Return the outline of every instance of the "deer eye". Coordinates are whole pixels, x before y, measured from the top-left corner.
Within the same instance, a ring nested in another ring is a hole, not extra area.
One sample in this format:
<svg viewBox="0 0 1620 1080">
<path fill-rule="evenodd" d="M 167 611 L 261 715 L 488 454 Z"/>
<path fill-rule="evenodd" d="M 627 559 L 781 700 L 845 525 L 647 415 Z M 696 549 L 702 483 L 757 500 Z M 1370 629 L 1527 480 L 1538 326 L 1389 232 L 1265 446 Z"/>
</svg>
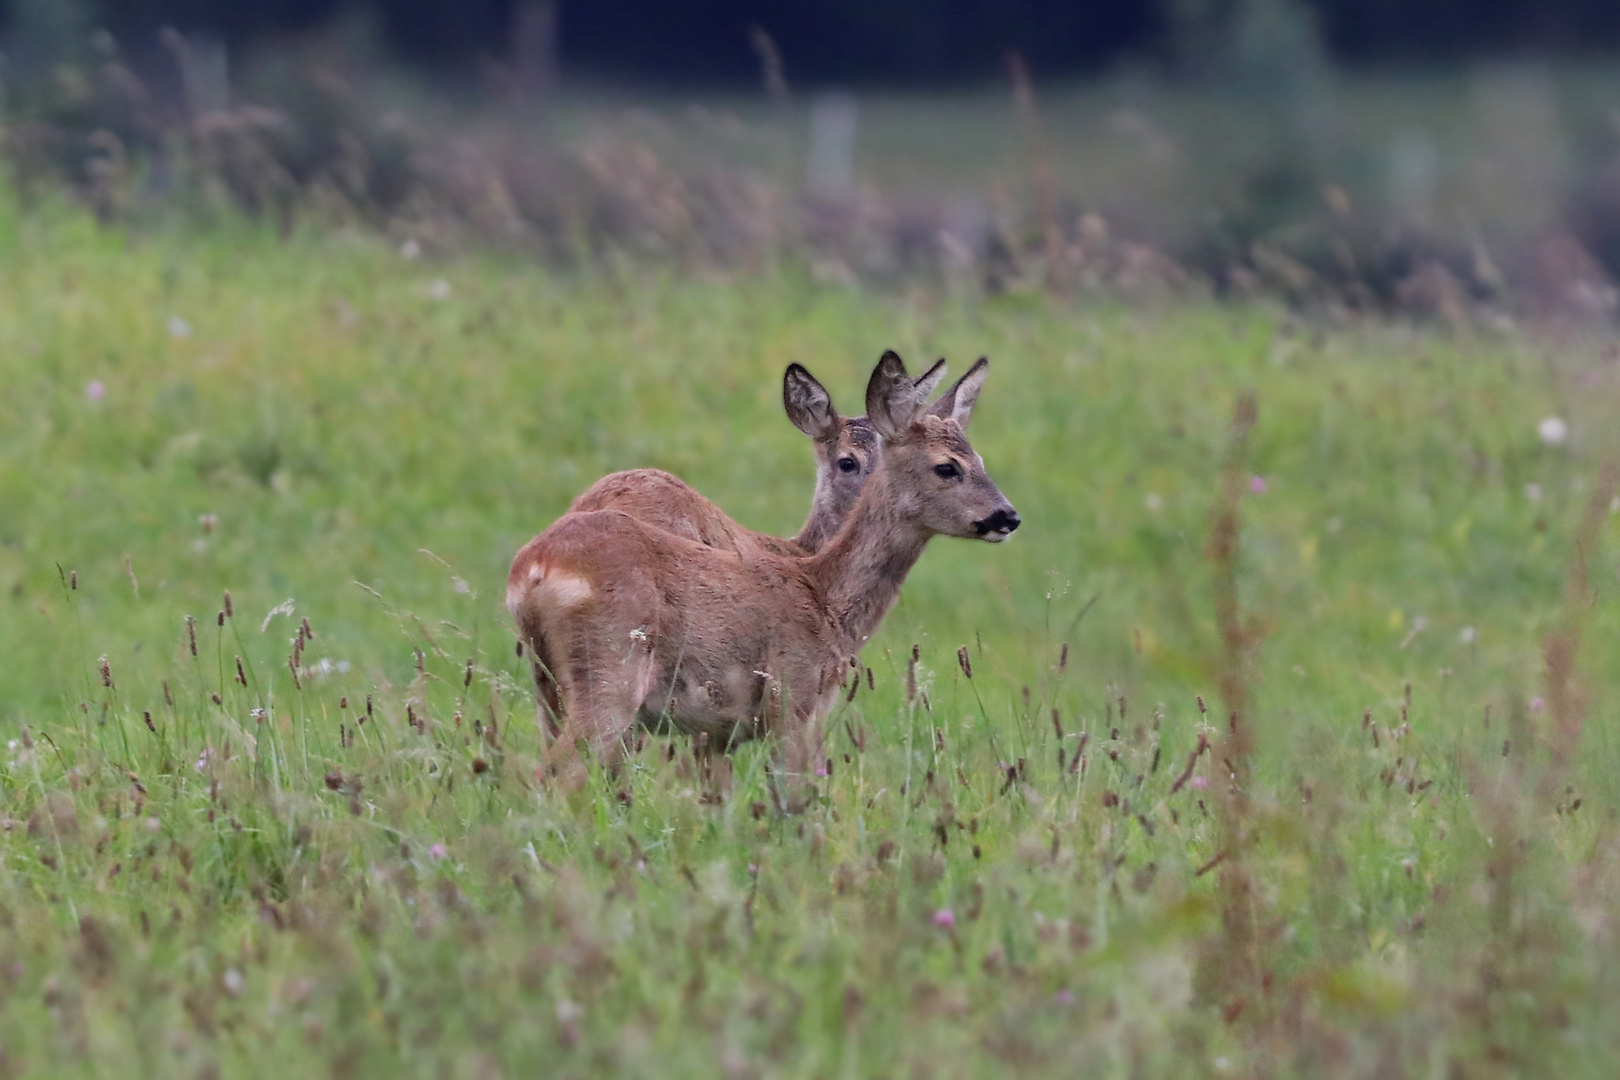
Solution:
<svg viewBox="0 0 1620 1080">
<path fill-rule="evenodd" d="M 844 473 L 853 473 L 859 470 L 859 462 L 853 457 L 849 456 L 845 456 L 838 459 L 837 464 L 840 471 Z"/>
<path fill-rule="evenodd" d="M 962 474 L 961 469 L 953 462 L 944 462 L 934 466 L 933 470 L 936 475 L 943 479 L 950 480 L 960 478 Z"/>
</svg>

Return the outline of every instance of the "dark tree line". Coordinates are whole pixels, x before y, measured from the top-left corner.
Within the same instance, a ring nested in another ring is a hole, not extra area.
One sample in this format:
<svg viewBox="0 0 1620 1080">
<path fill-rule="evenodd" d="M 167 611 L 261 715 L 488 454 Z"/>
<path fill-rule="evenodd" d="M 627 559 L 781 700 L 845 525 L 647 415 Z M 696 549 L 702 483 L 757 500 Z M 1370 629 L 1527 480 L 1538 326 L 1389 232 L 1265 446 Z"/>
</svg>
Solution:
<svg viewBox="0 0 1620 1080">
<path fill-rule="evenodd" d="M 794 80 L 887 83 L 978 78 L 998 71 L 1006 49 L 1016 49 L 1047 76 L 1089 71 L 1124 56 L 1173 59 L 1186 42 L 1244 17 L 1264 7 L 1308 16 L 1330 55 L 1352 62 L 1426 60 L 1527 50 L 1588 52 L 1620 47 L 1620 0 L 682 0 L 556 0 L 555 51 L 563 68 L 619 77 L 732 83 L 755 79 L 759 70 L 748 29 L 759 25 L 772 36 Z M 103 27 L 137 51 L 164 26 L 220 35 L 234 50 L 320 26 L 349 12 L 371 20 L 391 53 L 427 68 L 454 71 L 483 58 L 507 58 L 522 11 L 544 7 L 549 0 L 0 0 L 0 14 L 11 49 L 27 48 L 40 38 L 40 25 L 59 38 L 76 27 Z"/>
</svg>

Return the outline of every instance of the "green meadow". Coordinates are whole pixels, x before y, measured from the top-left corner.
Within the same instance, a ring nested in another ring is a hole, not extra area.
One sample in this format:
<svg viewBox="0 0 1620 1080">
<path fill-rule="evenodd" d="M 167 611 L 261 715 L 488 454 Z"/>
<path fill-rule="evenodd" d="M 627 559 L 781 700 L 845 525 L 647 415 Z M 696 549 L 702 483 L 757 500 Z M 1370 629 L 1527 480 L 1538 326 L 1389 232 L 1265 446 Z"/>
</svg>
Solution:
<svg viewBox="0 0 1620 1080">
<path fill-rule="evenodd" d="M 1620 368 L 1601 342 L 1567 332 L 1299 320 L 1279 308 L 840 288 L 773 264 L 728 274 L 605 265 L 564 275 L 499 257 L 409 258 L 392 243 L 339 226 L 106 229 L 79 212 L 6 198 L 0 218 L 0 1075 L 333 1076 L 1606 1076 L 1620 1050 L 1620 863 L 1617 859 L 1620 547 L 1608 478 Z M 511 555 L 601 474 L 638 465 L 675 471 L 749 527 L 791 535 L 809 506 L 812 454 L 779 405 L 782 369 L 804 363 L 852 414 L 883 349 L 912 362 L 992 360 L 972 439 L 1025 523 L 1007 545 L 935 539 L 862 661 L 871 671 L 828 723 L 829 774 L 809 811 L 786 819 L 768 807 L 768 746 L 739 750 L 725 800 L 705 801 L 685 742 L 650 736 L 627 770 L 564 793 L 542 783 L 532 690 L 502 602 Z"/>
</svg>

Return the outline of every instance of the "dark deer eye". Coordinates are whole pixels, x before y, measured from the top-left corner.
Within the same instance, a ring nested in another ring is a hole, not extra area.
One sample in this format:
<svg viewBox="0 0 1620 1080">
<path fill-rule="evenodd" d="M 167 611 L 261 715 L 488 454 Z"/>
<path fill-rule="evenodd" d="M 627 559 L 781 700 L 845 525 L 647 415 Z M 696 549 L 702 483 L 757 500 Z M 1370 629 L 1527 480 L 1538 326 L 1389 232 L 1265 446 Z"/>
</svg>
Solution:
<svg viewBox="0 0 1620 1080">
<path fill-rule="evenodd" d="M 935 465 L 933 470 L 936 475 L 946 480 L 957 479 L 961 477 L 961 469 L 953 462 L 946 462 Z"/>
<path fill-rule="evenodd" d="M 859 470 L 859 463 L 854 457 L 848 456 L 839 458 L 837 463 L 839 470 L 844 473 L 853 473 Z"/>
</svg>

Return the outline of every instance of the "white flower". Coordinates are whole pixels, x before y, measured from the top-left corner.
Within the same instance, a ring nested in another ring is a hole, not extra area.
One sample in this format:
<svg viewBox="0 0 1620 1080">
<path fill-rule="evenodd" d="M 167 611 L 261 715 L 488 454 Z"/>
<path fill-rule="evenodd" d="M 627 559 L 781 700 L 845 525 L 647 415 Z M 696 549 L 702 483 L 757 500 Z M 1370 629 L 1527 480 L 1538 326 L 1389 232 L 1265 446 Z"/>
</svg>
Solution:
<svg viewBox="0 0 1620 1080">
<path fill-rule="evenodd" d="M 431 299 L 441 301 L 449 299 L 452 293 L 452 288 L 449 282 L 440 277 L 429 284 L 428 293 Z"/>
<path fill-rule="evenodd" d="M 167 322 L 168 332 L 173 339 L 188 339 L 192 334 L 192 329 L 189 323 L 184 318 L 177 316 L 171 316 Z"/>
<path fill-rule="evenodd" d="M 1466 626 L 1459 632 L 1459 640 L 1464 645 L 1472 645 L 1477 639 L 1477 632 L 1475 627 L 1471 626 Z"/>
<path fill-rule="evenodd" d="M 1567 424 L 1562 418 L 1555 416 L 1543 419 L 1538 425 L 1538 433 L 1541 439 L 1546 445 L 1555 446 L 1563 444 L 1568 436 Z"/>
<path fill-rule="evenodd" d="M 413 239 L 407 239 L 400 248 L 400 253 L 401 257 L 408 261 L 417 259 L 421 253 L 421 248 L 418 242 Z"/>
<path fill-rule="evenodd" d="M 1144 502 L 1146 509 L 1152 512 L 1159 512 L 1163 507 L 1163 498 L 1158 493 L 1150 492 L 1145 497 Z"/>
<path fill-rule="evenodd" d="M 1526 485 L 1525 490 L 1525 494 L 1529 501 L 1533 502 L 1539 502 L 1542 496 L 1542 489 L 1540 483 L 1532 482 Z"/>
</svg>

